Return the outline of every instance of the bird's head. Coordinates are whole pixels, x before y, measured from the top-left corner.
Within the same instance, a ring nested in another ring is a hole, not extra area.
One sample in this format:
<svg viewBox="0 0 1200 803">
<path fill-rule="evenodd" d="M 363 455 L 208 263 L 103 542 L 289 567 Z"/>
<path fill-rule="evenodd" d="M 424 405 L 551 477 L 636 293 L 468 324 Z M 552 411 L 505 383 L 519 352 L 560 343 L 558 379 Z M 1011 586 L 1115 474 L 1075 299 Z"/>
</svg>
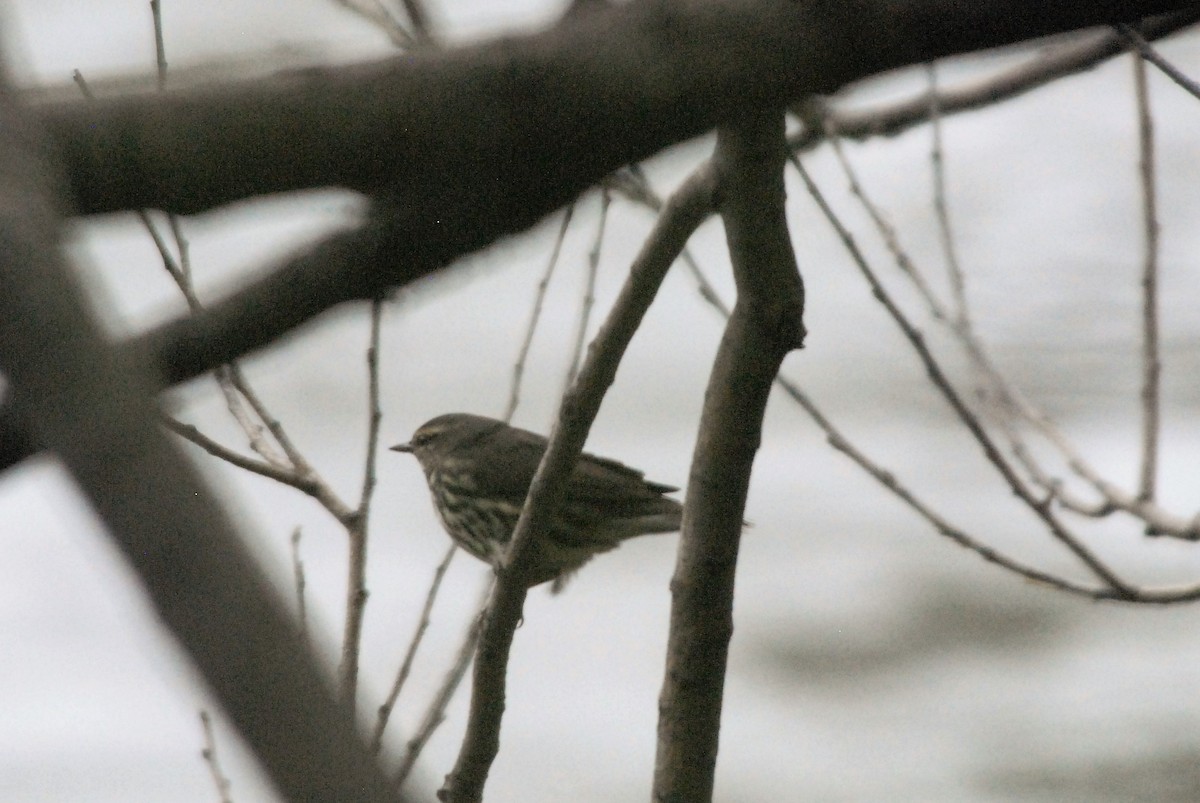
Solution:
<svg viewBox="0 0 1200 803">
<path fill-rule="evenodd" d="M 435 466 L 461 446 L 472 443 L 504 427 L 503 422 L 487 417 L 463 413 L 452 413 L 438 416 L 421 425 L 413 434 L 408 442 L 389 447 L 393 451 L 413 454 L 423 466 L 428 468 Z"/>
</svg>

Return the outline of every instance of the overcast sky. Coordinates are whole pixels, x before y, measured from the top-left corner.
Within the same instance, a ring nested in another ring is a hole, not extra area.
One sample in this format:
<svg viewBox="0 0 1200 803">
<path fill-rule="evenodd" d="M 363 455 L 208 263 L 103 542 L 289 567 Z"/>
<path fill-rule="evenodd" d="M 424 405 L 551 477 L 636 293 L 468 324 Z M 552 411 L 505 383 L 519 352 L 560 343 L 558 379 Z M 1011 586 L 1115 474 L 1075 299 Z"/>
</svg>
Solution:
<svg viewBox="0 0 1200 803">
<path fill-rule="evenodd" d="M 794 405 L 774 397 L 747 513 L 718 785 L 720 800 L 1196 800 L 1194 753 L 1200 745 L 1200 610 L 1145 610 L 1081 604 L 1006 576 L 941 539 L 834 453 Z M 998 358 L 1118 482 L 1130 483 L 1136 462 L 1137 292 L 1141 253 L 1131 70 L 1125 59 L 1002 106 L 946 122 L 951 205 L 977 322 Z M 0 689 L 7 690 L 0 730 L 0 799 L 213 801 L 196 711 L 214 705 L 147 609 L 135 583 L 60 469 L 43 458 L 0 477 Z M 645 538 L 593 562 L 558 599 L 535 590 L 516 640 L 502 750 L 488 789 L 496 801 L 629 801 L 647 796 L 676 536 Z M 788 175 L 790 224 L 808 289 L 808 347 L 784 366 L 871 452 L 960 523 L 987 540 L 1055 570 L 1077 571 L 1017 507 L 937 399 L 792 173 Z M 388 306 L 384 339 L 384 445 L 401 441 L 426 418 L 453 410 L 500 415 L 535 290 L 561 217 L 556 214 L 528 234 L 507 240 Z M 706 375 L 721 329 L 684 271 L 674 271 L 636 339 L 588 446 L 645 469 L 652 479 L 684 486 Z M 1195 461 L 1200 441 L 1200 322 L 1196 317 L 1200 164 L 1194 157 L 1200 105 L 1155 76 L 1153 98 L 1160 145 L 1168 408 L 1162 491 L 1177 512 L 1196 511 Z M 363 450 L 365 309 L 338 310 L 246 364 L 251 378 L 319 470 L 349 499 L 357 498 Z M 332 2 L 164 1 L 170 69 L 266 70 L 273 65 L 377 58 L 393 52 L 386 38 Z M 397 668 L 445 541 L 412 458 L 384 453 L 372 534 L 362 712 L 368 721 Z M 3 39 L 9 66 L 23 85 L 67 85 L 75 68 L 93 80 L 153 70 L 154 50 L 148 3 L 23 1 L 7 4 Z M 282 591 L 292 595 L 288 537 L 298 525 L 321 646 L 333 661 L 340 627 L 345 538 L 307 498 L 200 457 Z M 345 193 L 315 193 L 248 204 L 185 221 L 202 298 L 218 297 L 236 280 L 356 216 L 361 200 Z M 129 215 L 71 225 L 64 243 L 115 331 L 135 331 L 182 310 L 146 235 Z M 517 422 L 545 431 L 566 373 L 600 203 L 593 192 L 580 198 L 529 363 Z M 928 129 L 847 149 L 916 260 L 936 273 L 941 264 L 930 201 Z M 487 570 L 461 554 L 452 566 L 391 744 L 397 753 L 454 650 Z M 1149 582 L 1200 578 L 1195 548 L 1145 541 L 1129 522 L 1089 529 L 1090 543 Z M 560 3 L 434 3 L 436 29 L 456 41 L 545 24 Z M 644 211 L 617 200 L 603 240 L 593 332 L 652 222 Z M 170 395 L 180 416 L 234 445 L 242 444 L 207 380 Z M 890 268 L 826 150 L 806 160 L 882 269 Z M 230 729 L 218 720 L 218 744 L 239 803 L 271 799 Z M 668 193 L 712 150 L 706 139 L 677 147 L 646 165 L 659 192 Z M 451 766 L 463 725 L 463 697 L 427 750 L 421 781 L 430 789 Z M 720 225 L 710 220 L 694 239 L 693 252 L 721 289 L 730 288 Z M 920 70 L 860 87 L 861 103 L 921 89 Z M 1200 42 L 1193 36 L 1165 48 L 1183 69 L 1200 74 Z M 944 82 L 999 63 L 993 57 L 944 66 Z"/>
</svg>

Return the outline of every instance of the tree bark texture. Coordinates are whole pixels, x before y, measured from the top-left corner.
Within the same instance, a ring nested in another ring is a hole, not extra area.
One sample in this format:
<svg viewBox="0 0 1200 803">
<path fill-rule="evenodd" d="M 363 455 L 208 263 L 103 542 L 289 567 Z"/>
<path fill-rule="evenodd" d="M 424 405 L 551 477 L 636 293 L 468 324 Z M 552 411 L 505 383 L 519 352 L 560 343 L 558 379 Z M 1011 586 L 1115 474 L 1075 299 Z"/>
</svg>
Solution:
<svg viewBox="0 0 1200 803">
<path fill-rule="evenodd" d="M 752 465 L 761 437 L 762 422 L 770 390 L 785 354 L 802 346 L 804 292 L 786 226 L 783 171 L 786 157 L 783 112 L 765 112 L 718 131 L 715 161 L 719 202 L 739 294 L 718 351 L 706 394 L 685 502 L 680 550 L 672 583 L 672 603 L 665 678 L 661 694 L 653 799 L 658 803 L 703 803 L 712 797 L 728 646 L 732 633 L 733 595 L 737 556 Z"/>
</svg>

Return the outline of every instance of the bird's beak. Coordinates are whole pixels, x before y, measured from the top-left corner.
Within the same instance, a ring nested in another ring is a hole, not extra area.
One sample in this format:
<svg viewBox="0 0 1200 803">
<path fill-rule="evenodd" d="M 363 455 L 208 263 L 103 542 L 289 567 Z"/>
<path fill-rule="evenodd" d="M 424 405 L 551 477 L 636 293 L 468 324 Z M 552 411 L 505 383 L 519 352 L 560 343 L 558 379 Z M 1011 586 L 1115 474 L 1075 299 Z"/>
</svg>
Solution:
<svg viewBox="0 0 1200 803">
<path fill-rule="evenodd" d="M 406 453 L 412 453 L 413 451 L 412 445 L 408 443 L 402 443 L 390 447 L 390 451 L 394 451 Z"/>
</svg>

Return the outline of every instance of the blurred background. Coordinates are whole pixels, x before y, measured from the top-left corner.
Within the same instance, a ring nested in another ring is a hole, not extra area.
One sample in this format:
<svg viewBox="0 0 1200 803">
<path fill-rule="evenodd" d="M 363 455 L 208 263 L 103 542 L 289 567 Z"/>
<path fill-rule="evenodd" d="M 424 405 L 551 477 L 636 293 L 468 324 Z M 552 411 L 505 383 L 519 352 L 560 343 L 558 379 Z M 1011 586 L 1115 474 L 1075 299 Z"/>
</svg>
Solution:
<svg viewBox="0 0 1200 803">
<path fill-rule="evenodd" d="M 1200 608 L 1096 604 L 1019 580 L 948 542 L 835 451 L 791 399 L 773 397 L 746 513 L 716 795 L 723 801 L 1194 801 L 1200 796 Z M 997 362 L 1111 480 L 1132 489 L 1138 465 L 1141 229 L 1132 66 L 1128 56 L 1002 105 L 944 121 L 950 207 L 974 318 Z M 0 485 L 0 681 L 7 715 L 0 720 L 0 800 L 215 801 L 197 710 L 216 706 L 146 605 L 135 581 L 60 467 L 43 457 L 6 473 Z M 502 749 L 489 783 L 490 800 L 643 800 L 650 785 L 676 535 L 642 538 L 596 560 L 557 598 L 535 589 L 514 646 Z M 1012 555 L 1083 582 L 1089 578 L 1018 504 L 931 386 L 790 169 L 789 221 L 808 292 L 808 345 L 783 367 L 856 443 L 963 529 Z M 535 295 L 563 212 L 398 295 L 386 306 L 383 333 L 383 446 L 400 442 L 431 416 L 456 410 L 501 416 Z M 1159 160 L 1165 377 L 1161 491 L 1164 506 L 1188 516 L 1200 508 L 1200 271 L 1196 271 L 1200 104 L 1156 73 L 1150 75 Z M 707 374 L 723 324 L 677 266 L 632 345 L 587 447 L 645 469 L 650 479 L 684 485 Z M 352 306 L 334 311 L 242 365 L 257 389 L 322 475 L 348 500 L 357 500 L 365 451 L 367 309 Z M 170 70 L 230 75 L 382 57 L 395 51 L 385 35 L 331 1 L 166 1 L 162 12 Z M 361 712 L 371 722 L 414 631 L 434 568 L 448 545 L 413 458 L 384 451 L 372 520 Z M 22 86 L 67 89 L 76 68 L 101 92 L 109 79 L 154 71 L 154 36 L 147 3 L 16 0 L 3 16 L 4 54 Z M 195 453 L 284 595 L 294 599 L 289 537 L 300 526 L 309 615 L 330 667 L 336 663 L 344 601 L 345 535 L 308 497 Z M 271 261 L 356 218 L 363 204 L 352 194 L 328 192 L 257 201 L 184 221 L 201 300 L 217 298 Z M 115 333 L 133 333 L 186 310 L 135 216 L 121 215 L 72 223 L 65 244 Z M 547 432 L 569 367 L 601 202 L 596 190 L 579 199 L 526 368 L 515 424 Z M 916 263 L 942 276 L 929 165 L 931 130 L 927 127 L 845 149 Z M 457 650 L 489 569 L 461 554 L 452 563 L 386 745 L 393 763 Z M 1137 582 L 1163 586 L 1200 581 L 1200 547 L 1145 537 L 1132 519 L 1082 525 L 1086 543 Z M 448 43 L 541 27 L 562 13 L 561 2 L 503 4 L 441 0 L 430 4 L 435 29 Z M 643 209 L 616 197 L 604 231 L 590 331 L 602 320 L 654 219 Z M 804 160 L 902 300 L 910 301 L 826 146 Z M 175 415 L 230 445 L 243 445 L 211 378 L 168 394 Z M 217 748 L 237 801 L 271 801 L 273 792 L 218 714 Z M 465 689 L 423 755 L 413 783 L 430 791 L 451 768 L 465 721 Z M 664 196 L 712 152 L 711 137 L 674 147 L 643 167 Z M 732 290 L 720 221 L 712 219 L 694 237 L 690 250 L 728 299 Z M 923 91 L 923 70 L 872 79 L 849 93 L 862 106 Z M 1016 59 L 1009 52 L 956 60 L 939 69 L 944 87 Z M 1200 37 L 1185 33 L 1160 47 L 1185 73 L 1200 74 Z"/>
</svg>

